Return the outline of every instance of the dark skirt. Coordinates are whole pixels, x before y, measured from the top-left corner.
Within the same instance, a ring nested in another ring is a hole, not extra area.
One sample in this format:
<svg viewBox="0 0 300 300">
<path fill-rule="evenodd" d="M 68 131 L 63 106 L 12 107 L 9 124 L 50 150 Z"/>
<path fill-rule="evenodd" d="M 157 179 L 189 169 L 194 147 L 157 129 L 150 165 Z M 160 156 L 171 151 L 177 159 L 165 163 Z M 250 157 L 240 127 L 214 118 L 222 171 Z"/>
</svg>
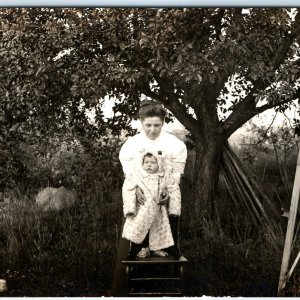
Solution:
<svg viewBox="0 0 300 300">
<path fill-rule="evenodd" d="M 147 234 L 143 242 L 139 245 L 131 242 L 126 239 L 122 238 L 120 239 L 119 244 L 118 251 L 113 274 L 112 278 L 112 282 L 110 294 L 112 296 L 119 297 L 126 296 L 126 269 L 122 262 L 127 255 L 136 256 L 142 247 L 148 246 L 149 240 L 149 234 Z M 121 226 L 122 230 L 125 222 L 125 218 L 124 218 Z"/>
<path fill-rule="evenodd" d="M 130 248 L 130 243 L 127 239 L 121 238 L 119 242 L 119 246 L 113 274 L 112 278 L 111 295 L 112 296 L 117 297 L 121 297 L 126 295 L 126 271 L 125 267 L 122 263 L 122 260 L 128 255 Z"/>
</svg>

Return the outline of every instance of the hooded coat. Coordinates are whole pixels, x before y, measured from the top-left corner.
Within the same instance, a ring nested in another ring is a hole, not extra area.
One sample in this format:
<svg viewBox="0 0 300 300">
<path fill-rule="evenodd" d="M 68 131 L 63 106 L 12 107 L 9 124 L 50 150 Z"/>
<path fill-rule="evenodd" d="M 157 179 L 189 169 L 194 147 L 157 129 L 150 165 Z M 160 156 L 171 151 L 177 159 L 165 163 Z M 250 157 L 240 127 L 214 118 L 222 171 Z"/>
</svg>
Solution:
<svg viewBox="0 0 300 300">
<path fill-rule="evenodd" d="M 168 163 L 164 156 L 160 151 L 157 153 L 147 151 L 140 154 L 139 160 L 137 160 L 135 171 L 126 176 L 122 189 L 123 201 L 123 209 L 126 219 L 123 230 L 122 237 L 123 237 L 137 244 L 141 244 L 149 231 L 149 248 L 153 251 L 167 248 L 175 244 L 174 242 L 169 221 L 168 214 L 180 215 L 181 209 L 181 193 L 178 185 L 168 170 Z M 146 153 L 150 153 L 154 155 L 158 162 L 159 168 L 158 172 L 154 174 L 150 174 L 145 171 L 142 166 L 143 159 Z M 158 205 L 160 196 L 165 188 L 168 190 L 170 197 L 168 206 L 164 205 Z M 146 200 L 143 205 L 138 205 L 136 199 L 136 187 L 142 188 Z M 129 217 L 128 214 L 134 214 Z"/>
</svg>

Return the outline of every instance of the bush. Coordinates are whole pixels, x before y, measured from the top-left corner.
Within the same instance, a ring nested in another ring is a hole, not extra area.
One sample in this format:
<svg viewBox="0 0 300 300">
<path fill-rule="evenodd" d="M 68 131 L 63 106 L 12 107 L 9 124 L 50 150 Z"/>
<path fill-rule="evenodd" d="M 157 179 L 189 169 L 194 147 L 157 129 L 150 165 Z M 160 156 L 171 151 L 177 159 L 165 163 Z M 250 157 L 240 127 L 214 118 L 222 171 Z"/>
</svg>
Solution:
<svg viewBox="0 0 300 300">
<path fill-rule="evenodd" d="M 93 149 L 89 152 L 85 151 L 79 145 L 56 152 L 54 146 L 47 156 L 41 152 L 35 159 L 27 162 L 30 171 L 27 183 L 32 184 L 31 188 L 26 191 L 22 182 L 5 192 L 10 201 L 1 204 L 0 227 L 0 278 L 7 278 L 9 289 L 6 295 L 13 296 L 65 296 L 106 295 L 110 285 L 111 277 L 119 235 L 119 228 L 122 218 L 122 210 L 121 187 L 123 177 L 120 164 L 117 164 L 119 141 L 115 140 L 110 142 L 95 144 Z M 44 187 L 47 180 L 54 185 L 64 184 L 75 191 L 79 200 L 77 206 L 58 212 L 43 212 L 36 206 L 34 196 L 38 190 Z M 38 182 L 33 181 L 38 178 Z"/>
</svg>

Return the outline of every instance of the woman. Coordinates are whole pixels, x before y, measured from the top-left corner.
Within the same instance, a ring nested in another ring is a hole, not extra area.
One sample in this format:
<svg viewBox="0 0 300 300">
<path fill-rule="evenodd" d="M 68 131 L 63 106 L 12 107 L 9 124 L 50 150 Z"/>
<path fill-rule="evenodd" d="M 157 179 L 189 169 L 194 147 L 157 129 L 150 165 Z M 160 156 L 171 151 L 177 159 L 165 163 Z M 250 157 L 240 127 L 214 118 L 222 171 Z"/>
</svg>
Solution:
<svg viewBox="0 0 300 300">
<path fill-rule="evenodd" d="M 166 114 L 166 112 L 160 104 L 150 100 L 142 101 L 139 111 L 139 116 L 142 126 L 142 131 L 136 135 L 128 139 L 123 145 L 120 151 L 119 158 L 121 162 L 125 176 L 133 170 L 135 161 L 139 156 L 140 153 L 146 150 L 153 151 L 162 151 L 168 156 L 171 162 L 171 166 L 170 167 L 172 172 L 178 181 L 180 181 L 180 177 L 183 173 L 187 156 L 187 151 L 184 143 L 172 134 L 162 131 Z"/>
<path fill-rule="evenodd" d="M 146 100 L 141 103 L 139 111 L 139 117 L 142 127 L 142 131 L 134 136 L 129 138 L 123 145 L 120 151 L 119 158 L 121 162 L 125 176 L 129 175 L 134 169 L 137 159 L 139 159 L 141 153 L 147 150 L 149 151 L 163 153 L 168 159 L 169 163 L 168 168 L 177 182 L 179 183 L 181 175 L 183 174 L 187 155 L 187 150 L 185 144 L 175 136 L 162 130 L 165 120 L 166 112 L 160 104 L 151 100 Z M 129 251 L 129 242 L 125 239 L 122 238 L 120 242 L 117 259 L 113 276 L 112 289 L 112 296 L 124 296 L 125 286 L 125 269 L 122 264 L 122 260 L 125 258 Z M 145 202 L 145 198 L 141 189 L 137 188 L 137 201 L 141 206 Z M 176 218 L 170 218 L 171 228 L 176 227 Z M 168 194 L 160 201 L 162 202 L 168 200 Z"/>
</svg>

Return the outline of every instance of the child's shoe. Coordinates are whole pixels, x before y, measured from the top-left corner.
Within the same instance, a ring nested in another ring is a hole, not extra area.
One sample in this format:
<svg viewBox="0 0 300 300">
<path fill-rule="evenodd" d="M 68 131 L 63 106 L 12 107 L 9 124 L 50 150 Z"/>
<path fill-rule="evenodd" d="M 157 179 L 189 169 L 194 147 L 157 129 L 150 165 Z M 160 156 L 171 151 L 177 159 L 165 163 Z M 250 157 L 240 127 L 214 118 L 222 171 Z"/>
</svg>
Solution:
<svg viewBox="0 0 300 300">
<path fill-rule="evenodd" d="M 145 258 L 150 257 L 150 251 L 149 247 L 145 247 L 147 248 L 142 248 L 140 251 L 137 255 L 137 257 L 141 258 Z"/>
<path fill-rule="evenodd" d="M 157 251 L 153 251 L 153 256 L 160 257 L 164 257 L 168 256 L 168 253 L 166 251 L 160 250 L 155 250 Z"/>
</svg>

